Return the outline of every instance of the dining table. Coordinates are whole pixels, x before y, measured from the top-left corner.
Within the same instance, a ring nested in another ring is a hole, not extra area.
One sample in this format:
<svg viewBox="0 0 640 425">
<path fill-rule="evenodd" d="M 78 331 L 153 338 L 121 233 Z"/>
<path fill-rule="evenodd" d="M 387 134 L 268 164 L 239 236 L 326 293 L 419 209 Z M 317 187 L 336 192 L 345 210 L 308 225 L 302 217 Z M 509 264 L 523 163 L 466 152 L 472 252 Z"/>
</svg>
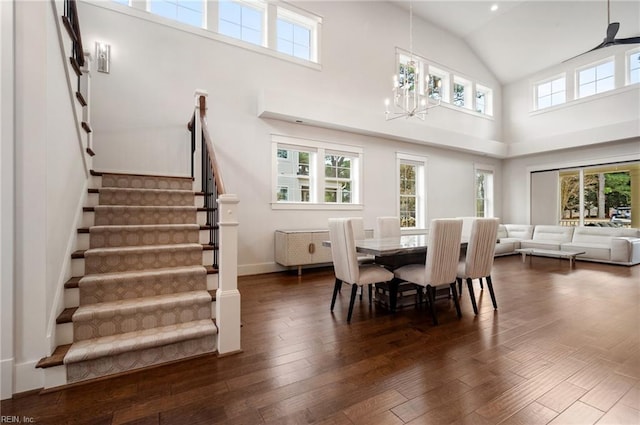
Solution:
<svg viewBox="0 0 640 425">
<path fill-rule="evenodd" d="M 375 256 L 375 263 L 379 264 L 392 271 L 395 269 L 408 264 L 424 264 L 426 260 L 426 254 L 428 249 L 429 237 L 428 233 L 423 233 L 419 234 L 402 235 L 397 237 L 360 239 L 355 241 L 356 249 L 358 253 Z M 398 286 L 401 281 L 397 279 L 393 279 L 389 284 L 389 307 L 391 311 L 395 311 L 397 302 L 398 290 Z M 468 236 L 463 235 L 460 242 L 461 250 L 461 254 L 465 252 L 469 241 Z M 331 247 L 331 241 L 324 241 L 323 246 Z"/>
</svg>

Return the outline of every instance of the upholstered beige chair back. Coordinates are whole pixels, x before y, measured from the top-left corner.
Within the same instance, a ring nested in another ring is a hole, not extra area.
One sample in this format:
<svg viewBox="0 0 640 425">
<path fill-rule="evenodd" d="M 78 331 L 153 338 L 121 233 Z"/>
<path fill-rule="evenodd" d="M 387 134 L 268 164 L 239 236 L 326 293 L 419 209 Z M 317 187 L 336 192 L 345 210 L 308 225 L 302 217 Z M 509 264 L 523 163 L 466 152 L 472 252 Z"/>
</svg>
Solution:
<svg viewBox="0 0 640 425">
<path fill-rule="evenodd" d="M 459 261 L 460 245 L 462 229 L 462 219 L 435 219 L 431 221 L 429 233 L 429 242 L 425 267 L 426 278 L 426 282 L 433 286 L 448 284 L 456 281 L 457 267 Z"/>
<path fill-rule="evenodd" d="M 358 282 L 359 276 L 359 270 L 352 221 L 350 218 L 333 218 L 329 220 L 329 235 L 331 243 L 331 250 L 335 273 L 336 278 L 346 283 L 352 284 Z"/>
<path fill-rule="evenodd" d="M 374 233 L 374 237 L 377 238 L 400 237 L 401 233 L 400 219 L 397 217 L 377 217 L 375 230 Z"/>
<path fill-rule="evenodd" d="M 361 217 L 351 217 L 351 221 L 355 240 L 362 240 L 366 238 L 365 236 L 364 221 Z"/>
<path fill-rule="evenodd" d="M 473 222 L 465 259 L 465 275 L 472 279 L 490 276 L 492 267 L 499 223 L 499 219 L 495 218 L 478 218 Z"/>
</svg>

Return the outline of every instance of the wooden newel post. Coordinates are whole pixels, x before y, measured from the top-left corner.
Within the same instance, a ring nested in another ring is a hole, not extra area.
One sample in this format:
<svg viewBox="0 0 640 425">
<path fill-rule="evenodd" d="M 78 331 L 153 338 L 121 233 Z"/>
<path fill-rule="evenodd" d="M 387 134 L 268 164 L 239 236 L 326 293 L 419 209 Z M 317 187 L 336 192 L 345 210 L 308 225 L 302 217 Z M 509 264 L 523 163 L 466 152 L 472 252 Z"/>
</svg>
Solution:
<svg viewBox="0 0 640 425">
<path fill-rule="evenodd" d="M 237 285 L 238 226 L 237 215 L 237 206 L 239 201 L 236 195 L 230 194 L 222 194 L 218 199 L 220 240 L 219 245 L 219 281 L 216 296 L 216 318 L 219 330 L 218 341 L 218 353 L 222 355 L 241 351 L 240 335 L 241 331 L 240 311 L 241 305 L 241 300 Z"/>
</svg>

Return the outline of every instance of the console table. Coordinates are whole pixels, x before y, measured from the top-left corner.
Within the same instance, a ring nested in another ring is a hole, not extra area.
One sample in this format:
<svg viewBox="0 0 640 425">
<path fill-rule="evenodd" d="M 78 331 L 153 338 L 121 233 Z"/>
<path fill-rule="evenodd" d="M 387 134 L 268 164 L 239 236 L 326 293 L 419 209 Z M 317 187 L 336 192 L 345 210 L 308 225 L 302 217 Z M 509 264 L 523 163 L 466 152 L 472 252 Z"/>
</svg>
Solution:
<svg viewBox="0 0 640 425">
<path fill-rule="evenodd" d="M 275 262 L 285 267 L 297 266 L 298 270 L 298 275 L 301 275 L 303 265 L 308 265 L 328 263 L 332 263 L 331 248 L 322 245 L 323 241 L 329 240 L 329 231 L 325 229 L 318 229 L 316 230 L 275 230 Z"/>
</svg>

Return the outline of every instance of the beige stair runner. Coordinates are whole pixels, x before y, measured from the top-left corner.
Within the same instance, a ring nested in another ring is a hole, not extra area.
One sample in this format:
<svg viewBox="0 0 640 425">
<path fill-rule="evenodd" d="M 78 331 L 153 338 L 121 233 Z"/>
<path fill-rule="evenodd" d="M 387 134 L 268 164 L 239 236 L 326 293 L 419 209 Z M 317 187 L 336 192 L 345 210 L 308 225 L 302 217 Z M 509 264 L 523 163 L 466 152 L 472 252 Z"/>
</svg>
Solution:
<svg viewBox="0 0 640 425">
<path fill-rule="evenodd" d="M 207 290 L 207 272 L 202 263 L 202 246 L 199 242 L 199 231 L 191 179 L 183 178 L 109 174 L 102 174 L 102 186 L 99 190 L 99 204 L 95 208 L 95 225 L 89 228 L 89 249 L 84 253 L 85 275 L 79 280 L 79 305 L 72 317 L 74 341 L 64 358 L 67 369 L 67 381 L 71 383 L 150 366 L 215 351 L 217 329 L 211 318 L 211 296 Z"/>
</svg>

